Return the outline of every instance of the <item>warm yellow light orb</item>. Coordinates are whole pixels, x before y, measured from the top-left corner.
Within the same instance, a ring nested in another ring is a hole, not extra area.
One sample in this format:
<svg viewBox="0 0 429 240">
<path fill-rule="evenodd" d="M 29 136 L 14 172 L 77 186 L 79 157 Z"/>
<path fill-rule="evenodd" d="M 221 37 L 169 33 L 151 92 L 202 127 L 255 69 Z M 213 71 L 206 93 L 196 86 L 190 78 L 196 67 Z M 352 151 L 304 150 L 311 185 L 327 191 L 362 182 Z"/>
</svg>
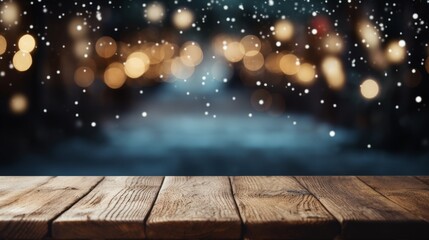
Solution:
<svg viewBox="0 0 429 240">
<path fill-rule="evenodd" d="M 74 76 L 74 80 L 75 82 L 79 87 L 86 88 L 92 85 L 92 84 L 94 80 L 94 75 L 95 77 L 94 71 L 90 68 L 85 66 L 81 66 L 75 70 Z"/>
<path fill-rule="evenodd" d="M 286 41 L 290 40 L 293 36 L 294 32 L 294 27 L 292 23 L 290 21 L 286 20 L 279 20 L 275 23 L 274 28 L 275 38 L 281 41 Z"/>
<path fill-rule="evenodd" d="M 17 51 L 13 57 L 12 62 L 15 69 L 21 72 L 26 71 L 31 67 L 32 63 L 32 58 L 30 54 L 26 52 L 21 51 Z"/>
<path fill-rule="evenodd" d="M 253 56 L 258 54 L 261 48 L 261 42 L 257 36 L 253 35 L 247 35 L 241 39 L 240 43 L 242 47 L 238 49 L 244 52 L 242 53 L 247 56 Z"/>
<path fill-rule="evenodd" d="M 116 52 L 117 48 L 117 45 L 114 39 L 108 36 L 103 36 L 97 40 L 95 47 L 95 49 L 98 55 L 103 58 L 109 58 L 113 56 Z"/>
<path fill-rule="evenodd" d="M 245 55 L 243 59 L 243 63 L 246 69 L 250 71 L 257 71 L 263 67 L 264 65 L 264 58 L 262 54 L 258 52 L 257 53 L 256 55 L 250 55 L 252 56 Z"/>
<path fill-rule="evenodd" d="M 17 20 L 19 15 L 19 11 L 18 7 L 15 3 L 11 2 L 7 3 L 4 3 L 1 10 L 2 13 L 1 18 L 5 24 L 12 24 Z"/>
<path fill-rule="evenodd" d="M 0 55 L 4 54 L 7 48 L 7 41 L 4 36 L 0 35 Z"/>
<path fill-rule="evenodd" d="M 192 76 L 194 72 L 195 68 L 193 66 L 185 65 L 181 59 L 180 57 L 177 57 L 173 59 L 171 63 L 171 73 L 177 78 L 182 79 L 186 79 Z"/>
<path fill-rule="evenodd" d="M 393 41 L 389 43 L 386 49 L 385 54 L 387 58 L 388 61 L 392 63 L 400 63 L 405 59 L 406 53 L 406 49 L 404 46 L 400 46 L 399 41 Z"/>
<path fill-rule="evenodd" d="M 345 75 L 341 61 L 336 57 L 328 56 L 322 60 L 321 67 L 322 72 L 324 75 L 328 84 L 328 85 L 331 89 L 338 90 L 342 89 L 345 83 Z"/>
<path fill-rule="evenodd" d="M 22 51 L 28 53 L 32 52 L 34 49 L 36 45 L 36 44 L 35 40 L 33 36 L 29 34 L 25 34 L 19 39 L 18 44 L 18 48 Z"/>
<path fill-rule="evenodd" d="M 116 62 L 114 62 L 107 67 L 104 73 L 104 81 L 107 86 L 112 89 L 117 89 L 121 87 L 122 87 L 126 80 L 126 75 L 125 73 L 123 64 Z"/>
<path fill-rule="evenodd" d="M 280 68 L 284 74 L 289 75 L 294 75 L 297 73 L 298 73 L 300 66 L 300 62 L 298 58 L 293 54 L 287 54 L 283 56 L 282 56 L 280 60 Z"/>
<path fill-rule="evenodd" d="M 368 80 L 363 81 L 361 85 L 360 86 L 360 91 L 362 96 L 367 99 L 372 99 L 376 97 L 379 93 L 379 86 L 377 82 L 375 80 L 371 79 L 366 79 Z"/>
<path fill-rule="evenodd" d="M 230 62 L 238 62 L 242 60 L 244 56 L 244 52 L 245 52 L 243 45 L 241 43 L 237 42 L 234 41 L 227 44 L 223 49 L 225 58 Z"/>
<path fill-rule="evenodd" d="M 305 84 L 310 84 L 314 81 L 315 77 L 315 70 L 314 66 L 308 63 L 304 63 L 300 65 L 299 70 L 297 74 L 297 78 L 300 83 Z"/>
<path fill-rule="evenodd" d="M 163 5 L 157 2 L 154 2 L 150 4 L 149 5 L 146 9 L 146 13 L 145 17 L 150 21 L 153 22 L 157 22 L 161 21 L 164 17 L 164 14 L 165 10 Z"/>
<path fill-rule="evenodd" d="M 182 61 L 185 65 L 193 67 L 200 64 L 202 62 L 203 58 L 203 53 L 198 43 L 194 42 L 188 42 L 183 45 L 183 46 L 180 51 L 180 57 Z"/>
<path fill-rule="evenodd" d="M 10 110 L 15 114 L 20 114 L 25 113 L 28 107 L 28 101 L 26 96 L 20 93 L 16 93 L 18 94 L 15 94 L 10 98 L 9 105 Z"/>
<path fill-rule="evenodd" d="M 126 75 L 131 78 L 138 78 L 142 76 L 148 69 L 150 65 L 150 60 L 148 56 L 145 53 L 141 52 L 135 52 L 131 54 L 130 54 L 124 64 L 124 67 Z"/>
<path fill-rule="evenodd" d="M 177 9 L 179 10 L 175 11 L 172 17 L 173 23 L 178 29 L 183 30 L 188 29 L 192 24 L 194 20 L 194 15 L 190 10 L 186 9 Z"/>
</svg>

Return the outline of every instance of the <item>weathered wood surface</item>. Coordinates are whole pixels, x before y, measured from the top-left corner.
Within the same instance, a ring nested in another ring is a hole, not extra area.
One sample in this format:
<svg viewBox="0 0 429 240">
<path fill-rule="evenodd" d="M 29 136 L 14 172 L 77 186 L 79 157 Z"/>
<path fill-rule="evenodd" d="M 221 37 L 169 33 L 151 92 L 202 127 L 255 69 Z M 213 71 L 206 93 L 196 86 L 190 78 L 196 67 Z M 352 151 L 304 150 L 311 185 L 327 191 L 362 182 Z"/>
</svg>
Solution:
<svg viewBox="0 0 429 240">
<path fill-rule="evenodd" d="M 232 185 L 235 197 L 245 228 L 245 237 L 249 239 L 332 239 L 340 232 L 340 226 L 333 216 L 325 209 L 319 201 L 292 177 L 232 177 Z"/>
<path fill-rule="evenodd" d="M 163 177 L 106 177 L 102 182 L 87 195 L 53 222 L 52 230 L 54 238 L 61 239 L 92 239 L 96 238 L 103 239 L 140 239 L 145 237 L 145 227 L 144 222 L 155 200 L 162 182 Z"/>
<path fill-rule="evenodd" d="M 48 236 L 49 224 L 53 219 L 59 215 L 87 193 L 103 178 L 100 177 L 53 177 L 48 179 L 42 178 L 17 179 L 17 184 L 20 194 L 7 193 L 5 197 L 1 197 L 0 210 L 0 238 L 11 239 L 40 239 Z M 13 180 L 3 177 L 0 185 L 4 186 L 9 185 L 15 187 Z M 33 182 L 27 184 L 20 181 L 28 181 Z M 31 187 L 34 182 L 34 188 L 30 189 Z"/>
<path fill-rule="evenodd" d="M 407 211 L 374 190 L 356 177 L 297 177 L 300 183 L 316 196 L 323 205 L 339 220 L 342 225 L 341 237 L 345 239 L 427 239 L 429 235 L 429 226 L 427 222 Z"/>
<path fill-rule="evenodd" d="M 419 216 L 429 222 L 429 186 L 418 179 L 410 176 L 408 177 L 386 176 L 378 177 L 367 176 L 363 177 L 358 177 L 363 181 L 375 190 L 385 196 L 389 199 L 410 212 L 417 216 Z"/>
<path fill-rule="evenodd" d="M 409 177 L 350 177 L 165 177 L 61 177 L 0 177 L 0 239 L 39 239 L 43 238 L 62 239 L 230 239 L 424 239 L 429 239 L 429 176 Z"/>
<path fill-rule="evenodd" d="M 154 206 L 147 221 L 147 233 L 149 238 L 164 239 L 236 239 L 240 238 L 241 230 L 241 221 L 233 197 L 230 184 L 228 177 L 165 177 L 164 182 Z"/>
</svg>

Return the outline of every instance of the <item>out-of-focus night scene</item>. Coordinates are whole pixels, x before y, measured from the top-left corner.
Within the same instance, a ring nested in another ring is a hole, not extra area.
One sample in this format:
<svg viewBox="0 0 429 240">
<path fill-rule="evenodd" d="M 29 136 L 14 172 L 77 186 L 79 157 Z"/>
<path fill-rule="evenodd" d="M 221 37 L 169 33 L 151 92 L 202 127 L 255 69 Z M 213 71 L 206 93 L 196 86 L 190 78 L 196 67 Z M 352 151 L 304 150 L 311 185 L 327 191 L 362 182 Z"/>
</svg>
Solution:
<svg viewBox="0 0 429 240">
<path fill-rule="evenodd" d="M 400 175 L 429 174 L 429 5 L 427 1 L 293 0 L 210 0 L 139 1 L 129 0 L 91 1 L 1 0 L 0 5 L 0 175 L 300 175 L 387 174 Z"/>
</svg>

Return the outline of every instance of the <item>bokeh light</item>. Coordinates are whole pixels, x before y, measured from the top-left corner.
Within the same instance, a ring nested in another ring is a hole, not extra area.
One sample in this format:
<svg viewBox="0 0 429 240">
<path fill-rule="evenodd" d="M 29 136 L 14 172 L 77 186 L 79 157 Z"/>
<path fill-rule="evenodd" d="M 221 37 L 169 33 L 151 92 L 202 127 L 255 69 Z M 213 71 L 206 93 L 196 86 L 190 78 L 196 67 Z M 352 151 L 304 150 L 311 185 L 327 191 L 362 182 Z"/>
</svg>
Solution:
<svg viewBox="0 0 429 240">
<path fill-rule="evenodd" d="M 283 56 L 282 56 L 279 63 L 280 63 L 280 68 L 284 74 L 289 75 L 294 75 L 299 72 L 300 62 L 298 58 L 298 57 L 293 54 L 287 54 Z"/>
<path fill-rule="evenodd" d="M 286 41 L 290 40 L 293 36 L 294 32 L 294 28 L 292 23 L 290 21 L 286 20 L 282 19 L 284 20 L 279 20 L 275 23 L 274 28 L 275 38 L 276 38 L 281 41 Z"/>
<path fill-rule="evenodd" d="M 184 64 L 180 57 L 177 57 L 173 59 L 171 63 L 171 73 L 177 78 L 182 79 L 186 79 L 192 76 L 195 68 L 192 66 L 191 66 Z"/>
<path fill-rule="evenodd" d="M 325 58 L 324 58 L 321 65 L 321 69 L 325 77 L 329 87 L 334 90 L 338 90 L 342 89 L 345 83 L 345 75 L 341 61 L 338 58 L 330 56 Z"/>
<path fill-rule="evenodd" d="M 226 46 L 223 47 L 224 53 L 225 58 L 230 62 L 238 62 L 242 60 L 244 56 L 244 52 L 245 52 L 243 45 L 239 42 L 234 42 L 236 41 L 228 43 Z"/>
<path fill-rule="evenodd" d="M 138 78 L 142 76 L 148 69 L 150 64 L 150 60 L 148 56 L 144 53 L 139 51 L 138 52 L 134 52 L 128 56 L 127 60 L 124 64 L 125 68 L 125 72 L 128 77 L 133 78 Z"/>
<path fill-rule="evenodd" d="M 29 53 L 33 51 L 36 45 L 36 43 L 34 37 L 29 34 L 25 34 L 19 39 L 18 44 L 19 49 L 24 52 Z"/>
<path fill-rule="evenodd" d="M 121 87 L 122 87 L 126 80 L 126 75 L 125 73 L 123 64 L 122 64 L 118 62 L 114 62 L 109 65 L 106 69 L 104 73 L 104 81 L 107 86 L 112 89 L 117 89 Z"/>
<path fill-rule="evenodd" d="M 4 54 L 7 48 L 7 41 L 3 35 L 0 35 L 0 55 Z"/>
<path fill-rule="evenodd" d="M 375 80 L 371 79 L 367 79 L 363 81 L 360 86 L 360 91 L 362 96 L 367 99 L 371 99 L 376 98 L 379 93 L 379 86 L 377 82 Z"/>
<path fill-rule="evenodd" d="M 21 51 L 17 51 L 14 55 L 12 61 L 13 65 L 16 70 L 21 72 L 26 71 L 31 67 L 33 61 L 31 56 L 30 53 L 25 52 Z"/>
<path fill-rule="evenodd" d="M 243 63 L 246 69 L 250 71 L 257 71 L 261 69 L 264 65 L 264 56 L 260 53 L 258 52 L 254 55 L 245 55 L 243 59 Z"/>
<path fill-rule="evenodd" d="M 97 40 L 95 47 L 95 49 L 98 55 L 103 58 L 109 58 L 113 56 L 116 52 L 117 48 L 117 45 L 114 39 L 108 36 L 103 36 Z"/>
<path fill-rule="evenodd" d="M 26 96 L 20 93 L 15 93 L 10 99 L 9 103 L 9 107 L 12 113 L 19 115 L 24 113 L 27 111 L 28 107 L 28 100 Z"/>
<path fill-rule="evenodd" d="M 259 52 L 261 48 L 261 42 L 257 36 L 253 35 L 247 35 L 242 38 L 240 42 L 241 46 L 239 49 L 240 51 L 244 51 L 242 53 L 247 56 L 253 56 L 259 53 Z"/>
<path fill-rule="evenodd" d="M 90 86 L 91 86 L 94 81 L 95 75 L 93 70 L 89 67 L 85 66 L 80 66 L 82 67 L 77 68 L 74 73 L 74 80 L 75 82 L 79 87 L 86 88 Z"/>
<path fill-rule="evenodd" d="M 400 63 L 403 61 L 404 61 L 406 54 L 406 50 L 405 46 L 400 46 L 400 41 L 396 41 L 391 41 L 388 45 L 385 52 L 386 56 L 388 61 L 395 64 Z"/>
<path fill-rule="evenodd" d="M 304 63 L 302 64 L 301 64 L 297 73 L 297 75 L 296 75 L 298 80 L 301 84 L 306 85 L 313 83 L 313 82 L 315 78 L 315 66 L 308 63 Z"/>
<path fill-rule="evenodd" d="M 13 2 L 9 2 L 7 3 L 3 3 L 1 10 L 1 17 L 4 23 L 8 24 L 12 24 L 16 22 L 19 16 L 19 11 L 20 11 L 17 5 Z"/>
<path fill-rule="evenodd" d="M 162 4 L 157 2 L 152 2 L 154 3 L 149 4 L 146 9 L 145 12 L 145 16 L 149 21 L 154 22 L 159 22 L 164 18 L 164 14 L 165 10 L 163 5 Z"/>
<path fill-rule="evenodd" d="M 203 53 L 198 43 L 194 42 L 186 42 L 182 47 L 180 51 L 180 58 L 185 65 L 192 67 L 199 65 L 202 61 L 203 59 Z"/>
<path fill-rule="evenodd" d="M 194 20 L 194 14 L 189 10 L 185 8 L 181 8 L 183 9 L 177 9 L 174 13 L 172 17 L 173 23 L 178 29 L 183 30 L 190 28 Z"/>
</svg>

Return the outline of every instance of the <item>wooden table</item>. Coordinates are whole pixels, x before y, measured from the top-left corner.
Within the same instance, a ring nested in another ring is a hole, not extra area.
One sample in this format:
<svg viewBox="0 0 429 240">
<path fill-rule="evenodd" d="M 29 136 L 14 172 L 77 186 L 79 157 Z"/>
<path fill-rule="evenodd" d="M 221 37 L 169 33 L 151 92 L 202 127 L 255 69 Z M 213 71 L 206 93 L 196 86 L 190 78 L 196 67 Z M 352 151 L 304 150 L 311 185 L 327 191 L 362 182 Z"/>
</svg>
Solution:
<svg viewBox="0 0 429 240">
<path fill-rule="evenodd" d="M 0 239 L 107 239 L 304 239 L 429 239 L 429 177 L 371 177 L 340 176 L 314 177 L 304 176 L 298 177 L 106 177 L 0 177 Z"/>
</svg>

